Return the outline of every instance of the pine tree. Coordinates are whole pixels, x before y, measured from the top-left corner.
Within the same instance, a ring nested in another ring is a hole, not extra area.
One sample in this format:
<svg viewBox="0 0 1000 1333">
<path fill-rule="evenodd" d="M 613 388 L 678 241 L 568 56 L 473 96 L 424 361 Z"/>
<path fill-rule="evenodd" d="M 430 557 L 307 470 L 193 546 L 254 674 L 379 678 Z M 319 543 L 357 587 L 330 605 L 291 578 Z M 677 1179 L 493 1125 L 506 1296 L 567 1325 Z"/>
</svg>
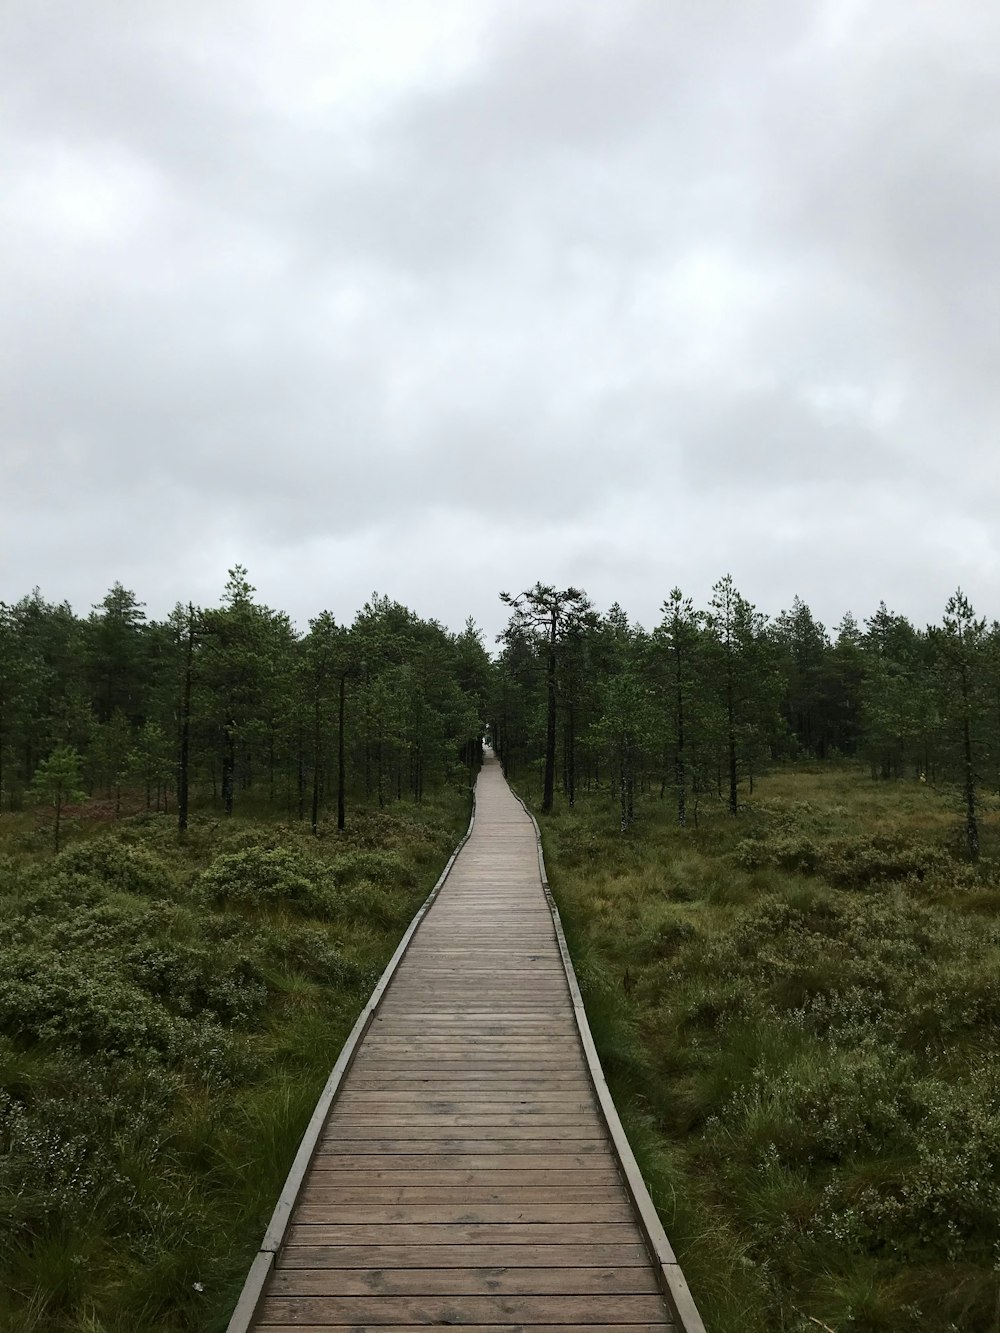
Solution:
<svg viewBox="0 0 1000 1333">
<path fill-rule="evenodd" d="M 54 851 L 58 853 L 60 845 L 61 819 L 66 806 L 83 799 L 84 795 L 80 776 L 81 758 L 76 750 L 68 746 L 59 746 L 37 766 L 29 790 L 29 795 L 38 801 L 50 805 L 53 809 Z"/>
<path fill-rule="evenodd" d="M 959 741 L 958 767 L 965 811 L 965 844 L 969 860 L 977 861 L 980 850 L 977 805 L 976 731 L 980 715 L 986 619 L 978 619 L 967 597 L 959 588 L 946 604 L 942 628 L 934 631 L 933 640 L 939 656 L 945 699 L 946 719 Z"/>
<path fill-rule="evenodd" d="M 556 755 L 559 645 L 571 627 L 594 616 L 586 593 L 573 587 L 558 591 L 554 586 L 537 583 L 533 588 L 514 596 L 505 592 L 500 594 L 502 601 L 512 608 L 512 624 L 519 633 L 543 636 L 545 648 L 546 714 L 542 813 L 550 813 L 553 805 Z"/>
</svg>

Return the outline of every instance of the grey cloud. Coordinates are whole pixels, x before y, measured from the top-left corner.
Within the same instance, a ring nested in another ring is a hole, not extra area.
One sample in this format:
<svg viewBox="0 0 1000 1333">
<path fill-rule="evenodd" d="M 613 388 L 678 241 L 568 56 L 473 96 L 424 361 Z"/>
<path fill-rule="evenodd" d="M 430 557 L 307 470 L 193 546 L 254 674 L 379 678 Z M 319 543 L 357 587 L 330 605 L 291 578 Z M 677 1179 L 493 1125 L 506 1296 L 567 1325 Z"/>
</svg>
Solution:
<svg viewBox="0 0 1000 1333">
<path fill-rule="evenodd" d="M 1000 167 L 997 18 L 969 0 L 948 7 L 814 3 L 578 6 L 551 0 L 527 8 L 481 2 L 462 8 L 467 58 L 393 65 L 393 28 L 420 12 L 428 51 L 442 53 L 455 36 L 437 5 L 386 7 L 385 47 L 357 53 L 378 83 L 310 94 L 327 57 L 341 74 L 353 68 L 338 10 L 303 4 L 296 20 L 264 0 L 244 6 L 120 7 L 43 4 L 8 8 L 0 22 L 5 105 L 0 147 L 13 188 L 4 199 L 0 384 L 0 597 L 15 597 L 35 583 L 87 605 L 120 576 L 161 612 L 179 597 L 217 595 L 227 564 L 242 558 L 266 595 L 304 619 L 324 604 L 349 610 L 377 586 L 457 626 L 470 611 L 495 624 L 498 587 L 557 577 L 650 618 L 675 581 L 701 596 L 727 567 L 754 601 L 775 612 L 798 591 L 831 623 L 849 606 L 862 615 L 882 597 L 919 618 L 932 616 L 959 577 L 981 601 L 996 597 L 999 560 L 992 519 L 1000 493 L 995 441 L 1000 314 L 992 201 Z"/>
</svg>

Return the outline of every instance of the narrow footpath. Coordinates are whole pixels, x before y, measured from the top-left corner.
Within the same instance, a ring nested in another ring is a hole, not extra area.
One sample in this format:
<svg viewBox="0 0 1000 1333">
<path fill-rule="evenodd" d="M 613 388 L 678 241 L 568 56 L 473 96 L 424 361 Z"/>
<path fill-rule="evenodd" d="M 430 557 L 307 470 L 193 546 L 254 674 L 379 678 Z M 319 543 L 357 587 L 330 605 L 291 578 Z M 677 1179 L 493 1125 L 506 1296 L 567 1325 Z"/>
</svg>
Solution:
<svg viewBox="0 0 1000 1333">
<path fill-rule="evenodd" d="M 542 886 L 533 824 L 507 786 L 498 763 L 488 756 L 478 782 L 475 827 L 435 901 L 411 941 L 337 1096 L 252 1326 L 262 1333 L 348 1329 L 399 1333 L 431 1327 L 492 1333 L 568 1333 L 614 1329 L 637 1333 L 664 1333 L 674 1327 L 590 1079 L 552 919 Z"/>
</svg>

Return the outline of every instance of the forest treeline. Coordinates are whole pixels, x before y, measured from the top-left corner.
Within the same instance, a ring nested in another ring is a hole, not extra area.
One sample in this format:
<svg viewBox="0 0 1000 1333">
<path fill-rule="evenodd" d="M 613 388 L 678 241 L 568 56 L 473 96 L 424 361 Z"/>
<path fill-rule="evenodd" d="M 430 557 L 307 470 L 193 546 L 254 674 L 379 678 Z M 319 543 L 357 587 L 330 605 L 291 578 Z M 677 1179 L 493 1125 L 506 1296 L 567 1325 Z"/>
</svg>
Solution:
<svg viewBox="0 0 1000 1333">
<path fill-rule="evenodd" d="M 652 791 L 675 803 L 678 823 L 694 822 L 704 801 L 725 801 L 733 815 L 765 765 L 783 759 L 852 757 L 868 761 L 873 778 L 903 778 L 954 784 L 964 815 L 964 842 L 973 860 L 980 851 L 977 812 L 982 791 L 1000 788 L 1000 623 L 985 624 L 960 590 L 948 600 L 940 625 L 919 628 L 882 604 L 862 626 L 848 613 L 831 635 L 800 598 L 773 620 L 758 612 L 728 575 L 715 584 L 708 606 L 700 609 L 676 587 L 663 604 L 661 621 L 651 631 L 631 622 L 619 604 L 599 616 L 582 590 L 539 585 L 516 596 L 501 594 L 512 610 L 495 670 L 492 733 L 509 777 L 536 763 L 542 771 L 542 809 L 549 810 L 559 785 L 571 806 L 580 788 L 606 787 L 619 804 L 623 830 L 635 819 L 637 791 Z"/>
<path fill-rule="evenodd" d="M 324 611 L 299 635 L 287 615 L 259 603 L 243 566 L 231 570 L 218 607 L 179 606 L 163 621 L 148 620 L 136 594 L 117 583 L 84 618 L 36 592 L 0 610 L 0 811 L 43 800 L 58 809 L 85 795 L 175 812 L 183 829 L 190 800 L 211 801 L 228 814 L 240 803 L 277 809 L 290 818 L 344 822 L 351 797 L 380 804 L 421 797 L 426 784 L 467 780 L 487 731 L 512 779 L 537 765 L 546 810 L 559 787 L 571 805 L 581 787 L 606 789 L 619 804 L 623 829 L 635 819 L 637 793 L 652 791 L 675 804 L 678 822 L 696 821 L 705 801 L 724 801 L 734 814 L 766 764 L 800 757 L 866 759 L 874 776 L 954 784 L 963 805 L 966 851 L 978 855 L 978 803 L 983 792 L 1000 788 L 1000 623 L 979 619 L 960 590 L 948 601 L 940 625 L 920 628 L 882 604 L 862 625 L 849 614 L 829 633 L 802 599 L 773 619 L 757 611 L 727 575 L 717 583 L 705 608 L 674 588 L 651 631 L 631 622 L 619 604 L 599 615 L 583 591 L 539 584 L 519 594 L 501 594 L 511 613 L 493 658 L 471 619 L 458 635 L 386 598 L 375 597 L 345 626 Z"/>
<path fill-rule="evenodd" d="M 286 614 L 259 603 L 243 566 L 231 570 L 218 607 L 179 606 L 163 621 L 148 620 L 136 594 L 117 583 L 87 617 L 76 616 L 68 605 L 47 603 L 38 590 L 13 605 L 0 604 L 0 809 L 16 809 L 35 799 L 59 809 L 88 794 L 121 804 L 174 812 L 184 829 L 190 801 L 212 801 L 227 815 L 239 804 L 254 811 L 268 807 L 315 825 L 334 811 L 342 828 L 351 794 L 381 806 L 405 796 L 419 802 L 426 786 L 463 778 L 478 755 L 490 690 L 492 664 L 474 627 L 454 635 L 387 598 L 373 597 L 347 626 L 324 611 L 299 635 Z"/>
</svg>

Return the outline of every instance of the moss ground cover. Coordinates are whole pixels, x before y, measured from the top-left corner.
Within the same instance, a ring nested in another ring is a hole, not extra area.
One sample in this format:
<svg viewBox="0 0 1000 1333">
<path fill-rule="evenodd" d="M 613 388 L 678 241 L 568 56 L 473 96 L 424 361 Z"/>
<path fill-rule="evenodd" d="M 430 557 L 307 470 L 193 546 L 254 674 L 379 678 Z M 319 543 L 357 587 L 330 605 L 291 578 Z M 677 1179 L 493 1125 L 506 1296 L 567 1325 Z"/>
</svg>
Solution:
<svg viewBox="0 0 1000 1333">
<path fill-rule="evenodd" d="M 404 808 L 358 813 L 346 835 L 250 819 L 195 818 L 183 848 L 166 816 L 137 816 L 107 828 L 83 822 L 58 857 L 27 816 L 0 815 L 0 1328 L 6 1333 L 136 1333 L 223 1329 L 322 1084 L 363 1001 L 467 823 L 467 801 L 453 791 Z"/>
<path fill-rule="evenodd" d="M 664 1220 L 712 1333 L 805 1333 L 822 1327 L 840 1333 L 986 1333 L 1000 1329 L 1000 871 L 996 803 L 984 819 L 984 860 L 973 869 L 956 854 L 954 799 L 919 783 L 879 783 L 854 766 L 784 769 L 760 781 L 743 815 L 707 809 L 697 828 L 677 829 L 668 801 L 644 797 L 639 821 L 623 838 L 610 794 L 585 793 L 573 811 L 558 807 L 542 824 L 549 874 L 564 919 L 605 1068 Z"/>
</svg>

